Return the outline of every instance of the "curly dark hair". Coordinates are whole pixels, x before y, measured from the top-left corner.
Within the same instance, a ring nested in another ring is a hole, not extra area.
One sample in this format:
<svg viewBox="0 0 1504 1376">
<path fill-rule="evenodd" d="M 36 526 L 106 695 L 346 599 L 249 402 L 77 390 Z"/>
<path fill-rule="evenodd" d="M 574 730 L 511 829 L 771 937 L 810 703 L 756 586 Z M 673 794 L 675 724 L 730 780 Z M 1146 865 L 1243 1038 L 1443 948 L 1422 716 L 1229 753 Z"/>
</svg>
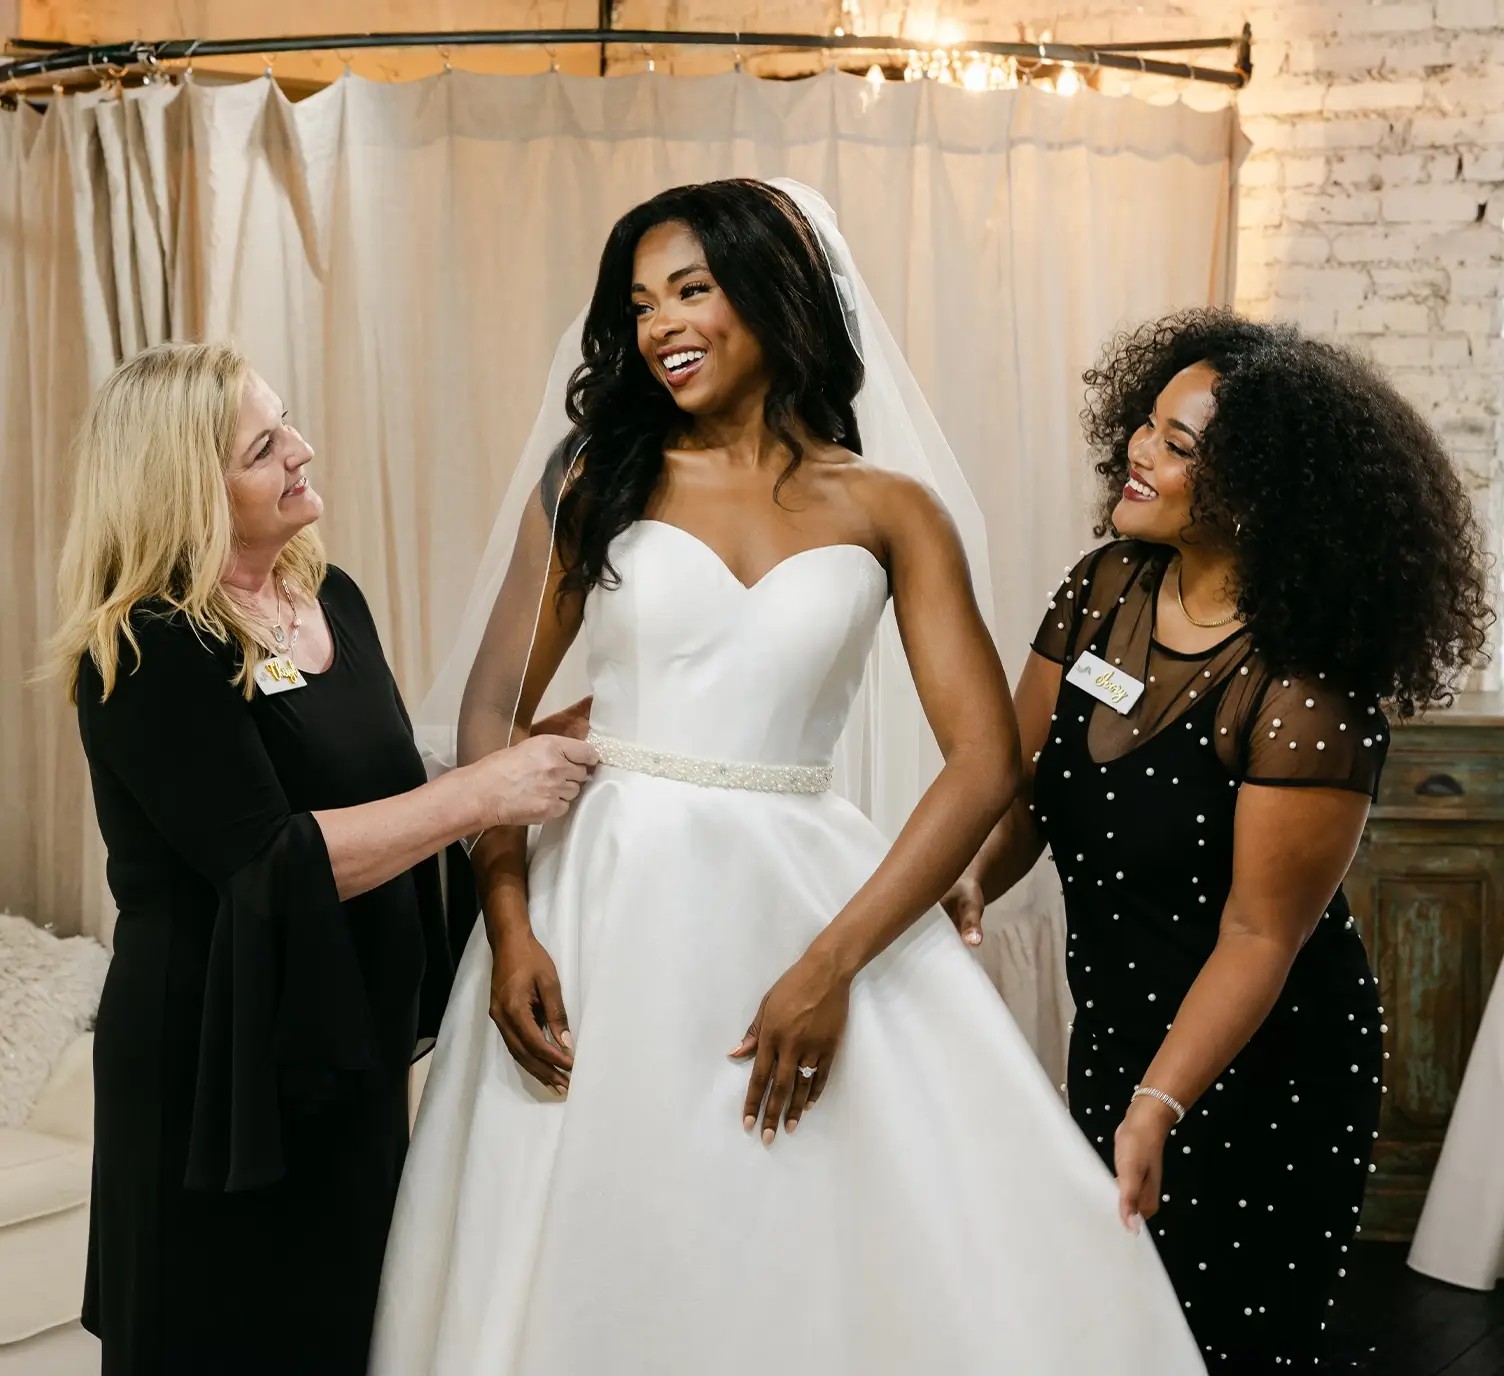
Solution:
<svg viewBox="0 0 1504 1376">
<path fill-rule="evenodd" d="M 1222 310 L 1187 310 L 1116 336 L 1085 376 L 1088 400 L 1081 419 L 1102 480 L 1099 537 L 1112 532 L 1111 517 L 1128 476 L 1128 442 L 1170 379 L 1187 366 L 1205 362 L 1216 372 L 1214 413 L 1204 429 L 1191 475 L 1193 527 L 1233 537 L 1241 614 L 1271 672 L 1327 675 L 1349 688 L 1379 695 L 1403 718 L 1430 704 L 1450 702 L 1457 673 L 1480 659 L 1492 619 L 1484 541 L 1459 476 L 1433 429 L 1373 365 L 1345 349 L 1305 337 L 1292 324 L 1255 322 Z"/>
<path fill-rule="evenodd" d="M 863 382 L 863 365 L 848 330 L 831 271 L 815 232 L 791 197 L 765 182 L 733 179 L 671 189 L 632 209 L 615 224 L 605 245 L 583 335 L 583 362 L 570 380 L 567 410 L 574 429 L 559 455 L 585 454 L 559 506 L 558 525 L 565 569 L 559 595 L 583 595 L 598 584 L 614 585 L 617 576 L 607 557 L 612 541 L 642 515 L 661 477 L 665 445 L 686 430 L 687 417 L 650 371 L 639 350 L 631 300 L 635 251 L 644 234 L 661 223 L 684 223 L 701 241 L 709 270 L 761 346 L 770 381 L 764 408 L 765 423 L 791 454 L 779 486 L 791 476 L 804 457 L 796 422 L 811 435 L 861 453 L 853 402 Z"/>
</svg>

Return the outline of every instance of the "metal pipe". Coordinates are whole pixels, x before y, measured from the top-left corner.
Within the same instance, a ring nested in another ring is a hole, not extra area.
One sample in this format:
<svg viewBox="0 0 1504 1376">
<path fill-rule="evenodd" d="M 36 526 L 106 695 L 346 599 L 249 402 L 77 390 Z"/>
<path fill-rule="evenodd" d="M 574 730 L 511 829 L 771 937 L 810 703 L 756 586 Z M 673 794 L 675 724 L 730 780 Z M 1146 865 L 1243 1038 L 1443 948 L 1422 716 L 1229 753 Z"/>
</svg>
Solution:
<svg viewBox="0 0 1504 1376">
<path fill-rule="evenodd" d="M 638 47 L 721 46 L 748 48 L 908 53 L 939 50 L 1028 59 L 1047 64 L 1119 69 L 1240 88 L 1248 81 L 1245 70 L 1212 68 L 1142 56 L 1142 52 L 1211 47 L 1238 47 L 1247 41 L 1243 37 L 1174 41 L 1168 44 L 1082 46 L 1077 44 L 973 41 L 942 45 L 886 36 L 613 29 L 607 25 L 593 29 L 516 30 L 320 35 L 298 37 L 138 42 L 55 48 L 0 66 L 0 84 L 108 66 L 130 69 L 190 57 L 254 55 L 284 52 L 347 51 L 369 48 L 600 45 L 624 44 Z M 44 48 L 39 42 L 18 41 L 17 47 Z M 601 0 L 602 8 L 609 10 L 610 0 Z"/>
</svg>

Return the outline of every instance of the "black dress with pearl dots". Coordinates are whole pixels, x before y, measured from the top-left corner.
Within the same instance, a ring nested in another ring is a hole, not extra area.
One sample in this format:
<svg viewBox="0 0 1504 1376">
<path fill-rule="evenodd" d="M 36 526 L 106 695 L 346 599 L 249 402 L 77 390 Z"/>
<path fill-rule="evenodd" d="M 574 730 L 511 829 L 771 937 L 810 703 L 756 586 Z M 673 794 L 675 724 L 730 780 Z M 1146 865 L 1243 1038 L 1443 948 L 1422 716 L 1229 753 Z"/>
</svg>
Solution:
<svg viewBox="0 0 1504 1376">
<path fill-rule="evenodd" d="M 1154 608 L 1171 555 L 1162 547 L 1120 542 L 1085 557 L 1056 594 L 1034 645 L 1036 652 L 1066 666 L 1050 736 L 1036 764 L 1034 808 L 1062 880 L 1068 924 L 1068 976 L 1077 1007 L 1069 1049 L 1068 1090 L 1072 1114 L 1111 1168 L 1114 1130 L 1214 942 L 1231 883 L 1235 810 L 1241 784 L 1349 789 L 1373 795 L 1387 747 L 1389 730 L 1375 703 L 1326 682 L 1270 676 L 1244 631 L 1197 656 L 1172 653 L 1154 638 Z M 1245 1373 L 1338 1368 L 1326 1352 L 1324 1326 L 1355 1230 L 1378 1122 L 1383 1052 L 1376 983 L 1340 890 L 1297 959 L 1277 1004 L 1247 1046 L 1172 1134 L 1166 1150 L 1162 1208 L 1149 1226 L 1211 1371 Z M 1085 650 L 1146 686 L 1133 710 L 1123 715 L 1074 684 L 1072 670 Z"/>
</svg>

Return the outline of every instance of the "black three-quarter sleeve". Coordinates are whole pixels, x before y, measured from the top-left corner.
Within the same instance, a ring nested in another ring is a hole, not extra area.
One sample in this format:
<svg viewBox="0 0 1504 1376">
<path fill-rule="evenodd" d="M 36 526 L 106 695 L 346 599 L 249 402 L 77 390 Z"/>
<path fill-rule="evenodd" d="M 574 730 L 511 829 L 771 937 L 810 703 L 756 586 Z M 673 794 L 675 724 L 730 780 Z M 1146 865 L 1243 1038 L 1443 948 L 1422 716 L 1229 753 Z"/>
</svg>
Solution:
<svg viewBox="0 0 1504 1376">
<path fill-rule="evenodd" d="M 319 1094 L 371 1072 L 376 1064 L 372 1014 L 321 830 L 310 813 L 292 813 L 241 689 L 233 684 L 230 653 L 200 639 L 182 619 L 137 613 L 140 664 L 125 644 L 113 693 L 101 702 L 99 675 L 86 663 L 79 690 L 80 727 L 93 767 L 107 770 L 130 795 L 168 848 L 213 887 L 218 900 L 210 940 L 186 1181 L 189 1187 L 233 1191 L 261 1186 L 283 1177 L 282 1106 L 285 1096 Z"/>
</svg>

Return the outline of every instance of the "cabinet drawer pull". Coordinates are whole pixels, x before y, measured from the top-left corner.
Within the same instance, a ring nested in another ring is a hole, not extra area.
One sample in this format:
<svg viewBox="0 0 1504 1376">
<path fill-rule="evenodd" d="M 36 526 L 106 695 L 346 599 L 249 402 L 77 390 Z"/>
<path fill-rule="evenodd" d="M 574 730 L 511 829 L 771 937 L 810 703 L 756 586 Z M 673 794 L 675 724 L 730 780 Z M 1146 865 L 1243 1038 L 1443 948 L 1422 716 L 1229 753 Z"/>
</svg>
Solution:
<svg viewBox="0 0 1504 1376">
<path fill-rule="evenodd" d="M 1415 791 L 1418 796 L 1440 798 L 1457 798 L 1465 795 L 1465 789 L 1451 774 L 1439 773 L 1428 777 L 1417 784 Z"/>
</svg>

